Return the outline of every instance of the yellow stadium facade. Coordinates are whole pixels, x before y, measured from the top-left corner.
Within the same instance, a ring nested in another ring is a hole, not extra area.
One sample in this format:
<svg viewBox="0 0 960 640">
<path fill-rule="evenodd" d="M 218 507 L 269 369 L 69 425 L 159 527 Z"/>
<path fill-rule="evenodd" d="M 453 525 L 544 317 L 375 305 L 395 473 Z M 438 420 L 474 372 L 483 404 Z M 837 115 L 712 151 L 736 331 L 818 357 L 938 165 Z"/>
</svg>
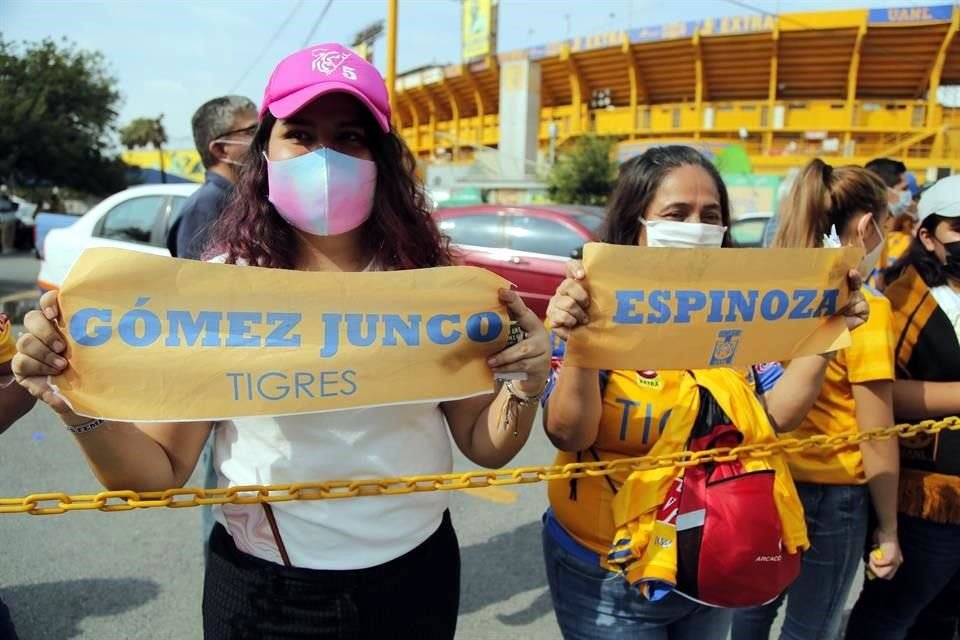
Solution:
<svg viewBox="0 0 960 640">
<path fill-rule="evenodd" d="M 960 8 L 949 5 L 923 7 L 744 16 L 685 22 L 575 38 L 563 42 L 494 55 L 460 65 L 426 68 L 397 78 L 395 124 L 421 162 L 469 163 L 480 148 L 498 148 L 500 131 L 499 110 L 502 73 L 515 60 L 534 60 L 540 67 L 539 145 L 545 151 L 552 135 L 558 150 L 587 133 L 619 140 L 622 156 L 661 141 L 695 141 L 705 146 L 737 143 L 747 150 L 755 173 L 781 174 L 817 155 L 837 163 L 862 163 L 879 156 L 902 159 L 922 180 L 960 170 L 960 108 L 943 106 L 936 99 L 941 86 L 960 85 Z"/>
</svg>

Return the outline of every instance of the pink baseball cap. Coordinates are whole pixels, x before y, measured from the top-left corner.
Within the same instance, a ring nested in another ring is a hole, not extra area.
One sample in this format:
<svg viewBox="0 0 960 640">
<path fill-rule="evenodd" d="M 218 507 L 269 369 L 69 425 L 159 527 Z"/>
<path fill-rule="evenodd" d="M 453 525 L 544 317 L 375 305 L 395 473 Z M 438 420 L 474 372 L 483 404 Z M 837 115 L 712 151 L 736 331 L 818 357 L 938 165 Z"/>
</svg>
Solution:
<svg viewBox="0 0 960 640">
<path fill-rule="evenodd" d="M 353 95 L 369 109 L 384 132 L 389 132 L 391 111 L 386 84 L 376 68 L 356 53 L 338 43 L 315 45 L 292 54 L 283 59 L 274 70 L 267 84 L 260 112 L 261 119 L 268 109 L 276 118 L 288 118 L 316 98 L 329 93 L 341 92 Z"/>
</svg>

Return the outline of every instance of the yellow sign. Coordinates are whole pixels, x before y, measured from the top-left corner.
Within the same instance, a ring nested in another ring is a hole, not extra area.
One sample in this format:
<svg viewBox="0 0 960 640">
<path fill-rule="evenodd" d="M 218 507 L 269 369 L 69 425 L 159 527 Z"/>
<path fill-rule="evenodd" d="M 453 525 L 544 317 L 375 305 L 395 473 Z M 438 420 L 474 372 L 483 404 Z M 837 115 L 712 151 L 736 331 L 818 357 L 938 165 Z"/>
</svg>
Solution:
<svg viewBox="0 0 960 640">
<path fill-rule="evenodd" d="M 356 407 L 457 399 L 491 392 L 495 384 L 486 359 L 506 346 L 510 319 L 497 293 L 507 282 L 484 269 L 461 267 L 366 273 L 317 273 L 195 262 L 107 248 L 85 250 L 69 273 L 59 294 L 71 368 L 51 382 L 81 415 L 131 421 L 213 420 L 240 416 L 297 414 Z"/>
<path fill-rule="evenodd" d="M 163 150 L 164 161 L 163 167 L 167 174 L 173 175 L 193 181 L 202 183 L 205 179 L 205 169 L 198 153 L 194 148 L 184 150 Z M 120 155 L 124 163 L 143 169 L 160 170 L 160 154 L 155 150 L 127 150 Z"/>
<path fill-rule="evenodd" d="M 496 30 L 496 9 L 494 5 L 494 0 L 463 0 L 462 38 L 463 42 L 462 56 L 464 61 L 485 57 L 494 53 Z"/>
<path fill-rule="evenodd" d="M 846 274 L 862 259 L 863 249 L 716 249 L 698 250 L 637 247 L 590 243 L 584 248 L 584 267 L 591 298 L 588 324 L 572 331 L 566 354 L 567 363 L 588 368 L 638 370 L 668 370 L 744 366 L 837 350 L 851 344 L 844 320 L 831 316 L 847 304 Z"/>
<path fill-rule="evenodd" d="M 767 13 L 766 15 L 755 15 L 705 19 L 700 26 L 700 35 L 730 35 L 773 31 L 776 25 L 776 17 Z"/>
</svg>

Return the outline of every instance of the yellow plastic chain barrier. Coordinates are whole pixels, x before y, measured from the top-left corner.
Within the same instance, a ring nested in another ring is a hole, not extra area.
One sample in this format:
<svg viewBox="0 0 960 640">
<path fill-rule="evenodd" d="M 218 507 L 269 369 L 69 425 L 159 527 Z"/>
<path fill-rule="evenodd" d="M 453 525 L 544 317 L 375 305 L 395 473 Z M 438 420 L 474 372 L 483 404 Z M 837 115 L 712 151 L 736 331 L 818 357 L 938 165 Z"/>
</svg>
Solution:
<svg viewBox="0 0 960 640">
<path fill-rule="evenodd" d="M 938 421 L 930 420 L 878 430 L 835 436 L 817 435 L 805 439 L 785 438 L 772 443 L 744 445 L 732 448 L 719 448 L 695 452 L 683 451 L 668 455 L 625 458 L 610 461 L 573 463 L 569 464 L 367 480 L 340 480 L 312 483 L 237 486 L 221 489 L 177 488 L 163 491 L 137 492 L 129 490 L 105 491 L 96 494 L 68 495 L 61 492 L 39 493 L 20 498 L 0 498 L 0 514 L 56 515 L 71 511 L 94 510 L 109 512 L 156 507 L 181 508 L 212 504 L 244 504 L 298 500 L 340 499 L 376 495 L 394 495 L 430 491 L 449 491 L 608 475 L 620 472 L 672 466 L 683 468 L 708 462 L 727 462 L 742 457 L 767 457 L 775 453 L 794 452 L 816 447 L 837 447 L 898 436 L 906 439 L 938 433 L 943 430 L 960 430 L 960 417 L 950 417 Z"/>
</svg>

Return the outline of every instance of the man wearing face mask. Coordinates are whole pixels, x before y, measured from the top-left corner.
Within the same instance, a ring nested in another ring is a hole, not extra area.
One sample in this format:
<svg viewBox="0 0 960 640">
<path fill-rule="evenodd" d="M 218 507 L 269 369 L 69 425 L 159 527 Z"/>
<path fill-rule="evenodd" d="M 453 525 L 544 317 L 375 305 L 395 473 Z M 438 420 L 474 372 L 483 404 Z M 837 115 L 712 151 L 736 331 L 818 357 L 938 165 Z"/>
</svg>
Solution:
<svg viewBox="0 0 960 640">
<path fill-rule="evenodd" d="M 257 113 L 255 104 L 247 98 L 240 96 L 222 96 L 202 104 L 192 117 L 192 127 L 195 144 L 206 170 L 206 182 L 184 203 L 182 215 L 168 231 L 167 246 L 174 257 L 199 260 L 206 247 L 211 228 L 218 219 L 232 192 L 237 178 L 237 171 L 248 148 L 257 124 Z M 215 487 L 217 482 L 212 460 L 212 442 L 208 441 L 202 452 L 201 467 L 206 470 L 205 487 Z M 208 550 L 207 541 L 214 524 L 211 506 L 203 506 L 202 512 L 205 558 Z"/>
<path fill-rule="evenodd" d="M 192 127 L 195 144 L 206 170 L 206 183 L 188 199 L 184 206 L 182 215 L 170 230 L 167 244 L 173 256 L 198 260 L 206 247 L 209 231 L 223 209 L 237 179 L 237 171 L 245 155 L 257 125 L 257 114 L 255 104 L 244 96 L 223 96 L 211 100 L 203 104 L 192 117 Z"/>
<path fill-rule="evenodd" d="M 866 164 L 865 168 L 879 176 L 887 186 L 889 212 L 889 231 L 877 269 L 884 269 L 896 262 L 906 251 L 913 236 L 913 231 L 917 223 L 917 212 L 906 167 L 902 162 L 887 158 L 877 158 Z M 877 280 L 874 284 L 882 288 L 882 283 Z"/>
</svg>

